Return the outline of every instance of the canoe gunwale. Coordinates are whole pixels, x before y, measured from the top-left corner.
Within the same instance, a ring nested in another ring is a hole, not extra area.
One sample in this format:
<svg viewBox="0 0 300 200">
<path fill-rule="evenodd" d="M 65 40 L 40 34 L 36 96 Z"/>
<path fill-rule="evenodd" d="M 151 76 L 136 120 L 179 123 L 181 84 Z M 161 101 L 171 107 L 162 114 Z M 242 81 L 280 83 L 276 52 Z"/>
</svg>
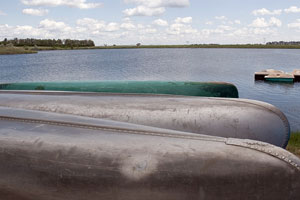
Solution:
<svg viewBox="0 0 300 200">
<path fill-rule="evenodd" d="M 279 153 L 276 150 L 276 148 L 280 148 L 273 145 L 259 141 L 252 140 L 246 139 L 242 140 L 234 138 L 229 138 L 226 140 L 226 144 L 229 145 L 237 146 L 247 148 L 261 152 L 262 152 L 277 158 L 292 166 L 298 170 L 299 172 L 300 170 L 300 162 L 295 159 L 291 158 L 296 156 L 294 156 L 294 155 L 289 152 L 282 153 L 284 152 Z"/>
<path fill-rule="evenodd" d="M 107 126 L 103 126 L 87 124 L 80 123 L 64 122 L 49 120 L 36 119 L 26 118 L 11 117 L 5 116 L 0 115 L 0 120 L 7 121 L 13 121 L 33 124 L 43 124 L 59 126 L 68 127 L 72 127 L 84 129 L 99 130 L 108 131 L 112 131 L 120 133 L 133 134 L 142 135 L 146 135 L 162 137 L 166 137 L 177 138 L 193 140 L 202 140 L 218 142 L 225 142 L 225 138 L 214 136 L 209 136 L 198 134 L 190 133 L 186 133 L 178 134 L 180 133 L 172 134 L 168 134 L 155 131 L 149 131 L 137 130 L 125 128 L 116 128 Z M 171 133 L 174 130 L 170 130 Z"/>
</svg>

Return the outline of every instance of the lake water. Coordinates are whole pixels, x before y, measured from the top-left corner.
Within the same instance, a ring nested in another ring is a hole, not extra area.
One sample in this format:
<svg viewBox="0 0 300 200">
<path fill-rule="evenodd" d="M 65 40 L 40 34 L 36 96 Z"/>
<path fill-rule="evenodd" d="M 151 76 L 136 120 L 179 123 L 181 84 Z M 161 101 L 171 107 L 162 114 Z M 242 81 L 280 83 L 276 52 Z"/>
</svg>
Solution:
<svg viewBox="0 0 300 200">
<path fill-rule="evenodd" d="M 223 81 L 235 84 L 239 90 L 240 98 L 246 98 L 264 101 L 272 104 L 276 106 L 284 112 L 288 118 L 293 131 L 300 130 L 300 83 L 289 84 L 267 83 L 262 81 L 258 82 L 254 82 L 254 72 L 269 68 L 290 72 L 294 69 L 300 69 L 300 50 L 284 49 L 123 49 L 117 50 L 85 50 L 63 51 L 46 51 L 28 55 L 0 55 L 0 83 L 13 82 L 36 81 L 101 80 L 159 80 L 182 81 Z"/>
</svg>

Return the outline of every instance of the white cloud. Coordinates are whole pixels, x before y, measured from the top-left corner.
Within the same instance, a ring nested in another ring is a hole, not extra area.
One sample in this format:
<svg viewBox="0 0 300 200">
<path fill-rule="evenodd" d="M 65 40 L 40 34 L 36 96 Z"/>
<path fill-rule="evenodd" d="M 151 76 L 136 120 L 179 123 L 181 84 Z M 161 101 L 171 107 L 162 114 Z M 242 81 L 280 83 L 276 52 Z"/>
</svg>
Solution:
<svg viewBox="0 0 300 200">
<path fill-rule="evenodd" d="M 137 27 L 139 29 L 144 29 L 146 27 L 142 24 L 138 24 Z"/>
<path fill-rule="evenodd" d="M 29 6 L 54 6 L 52 7 L 60 6 L 64 6 L 75 7 L 81 9 L 89 9 L 96 8 L 102 6 L 102 3 L 87 3 L 86 0 L 21 0 L 22 3 Z"/>
<path fill-rule="evenodd" d="M 203 29 L 200 31 L 203 36 L 207 38 L 210 37 L 215 34 L 220 34 L 224 35 L 224 30 L 216 28 L 217 29 Z"/>
<path fill-rule="evenodd" d="M 273 27 L 280 27 L 282 24 L 282 22 L 278 19 L 274 17 L 271 17 L 269 21 L 266 21 L 265 18 L 257 18 L 252 22 L 253 23 L 249 25 L 252 27 L 258 28 Z"/>
<path fill-rule="evenodd" d="M 138 32 L 143 35 L 144 34 L 152 34 L 157 33 L 157 30 L 154 28 L 145 28 L 147 29 L 142 29 Z"/>
<path fill-rule="evenodd" d="M 233 32 L 228 35 L 231 35 L 232 37 L 247 38 L 252 40 L 252 42 L 253 42 L 262 36 L 271 36 L 276 34 L 277 33 L 276 30 L 268 28 L 254 28 L 242 27 L 244 28 L 237 29 L 233 31 Z"/>
<path fill-rule="evenodd" d="M 156 19 L 158 20 L 155 20 L 151 23 L 158 26 L 168 26 L 168 22 L 164 20 L 160 19 Z"/>
<path fill-rule="evenodd" d="M 255 27 L 259 27 L 260 28 L 264 27 L 268 27 L 268 24 L 264 18 L 256 18 L 252 23 L 250 26 Z"/>
<path fill-rule="evenodd" d="M 282 23 L 280 20 L 274 17 L 271 17 L 269 21 L 269 26 L 281 27 Z"/>
<path fill-rule="evenodd" d="M 212 25 L 214 23 L 212 21 L 208 21 L 204 23 L 207 25 Z"/>
<path fill-rule="evenodd" d="M 215 19 L 220 20 L 225 20 L 228 19 L 224 16 L 216 16 Z"/>
<path fill-rule="evenodd" d="M 291 6 L 290 8 L 283 10 L 287 13 L 299 13 L 300 12 L 300 8 L 299 8 L 295 6 Z"/>
<path fill-rule="evenodd" d="M 39 25 L 39 28 L 44 29 L 50 31 L 66 32 L 71 30 L 71 27 L 70 27 L 63 22 L 57 22 L 53 20 L 45 19 L 46 20 L 42 20 Z"/>
<path fill-rule="evenodd" d="M 187 24 L 192 23 L 192 17 L 187 17 L 183 18 L 179 17 L 175 19 L 175 23 L 182 23 Z"/>
<path fill-rule="evenodd" d="M 209 37 L 213 35 L 217 35 L 226 36 L 228 35 L 230 31 L 234 31 L 235 29 L 235 28 L 230 26 L 224 25 L 219 25 L 217 28 L 213 29 L 203 29 L 200 31 L 203 36 L 205 37 Z"/>
<path fill-rule="evenodd" d="M 94 30 L 105 29 L 105 22 L 103 21 L 98 20 L 90 18 L 85 18 L 81 19 L 78 19 L 77 21 L 77 25 L 88 28 L 90 30 Z"/>
<path fill-rule="evenodd" d="M 34 9 L 31 8 L 27 9 L 23 9 L 22 13 L 24 14 L 36 16 L 43 16 L 48 14 L 50 12 L 46 9 Z"/>
<path fill-rule="evenodd" d="M 152 8 L 167 7 L 186 7 L 190 5 L 189 0 L 124 0 L 125 3 L 131 3 L 139 5 L 141 5 Z"/>
<path fill-rule="evenodd" d="M 233 28 L 231 26 L 221 25 L 217 27 L 222 30 L 227 31 L 233 30 Z"/>
<path fill-rule="evenodd" d="M 258 9 L 253 11 L 252 14 L 256 16 L 261 15 L 279 15 L 283 12 L 281 11 L 283 10 L 279 9 L 271 11 L 265 8 L 261 8 L 263 9 Z"/>
<path fill-rule="evenodd" d="M 122 21 L 127 22 L 131 22 L 131 19 L 128 17 L 126 17 L 122 19 Z"/>
<path fill-rule="evenodd" d="M 91 18 L 85 18 L 77 20 L 77 25 L 87 28 L 88 31 L 93 32 L 101 33 L 102 32 L 114 32 L 119 30 L 120 29 L 120 25 L 119 24 L 114 22 L 106 23 L 105 21 L 93 19 Z M 122 28 L 124 28 L 123 26 Z"/>
<path fill-rule="evenodd" d="M 118 31 L 119 29 L 119 24 L 114 22 L 110 22 L 112 23 L 108 23 L 106 26 L 105 31 L 110 32 Z"/>
<path fill-rule="evenodd" d="M 31 26 L 14 26 L 4 25 L 0 25 L 0 37 L 10 37 L 15 38 L 13 37 L 26 38 L 30 38 L 34 37 L 41 38 L 46 38 L 51 35 L 47 34 L 47 31 L 37 28 L 35 28 Z"/>
<path fill-rule="evenodd" d="M 236 24 L 241 24 L 241 21 L 236 19 L 237 20 L 230 20 L 225 16 L 215 16 L 214 19 L 219 21 L 215 23 L 221 23 L 225 25 L 225 24 L 229 25 L 227 24 L 231 25 Z"/>
<path fill-rule="evenodd" d="M 250 34 L 259 35 L 269 35 L 277 33 L 275 32 L 276 31 L 269 28 L 255 28 L 251 30 L 251 28 L 249 32 Z"/>
<path fill-rule="evenodd" d="M 4 12 L 0 10 L 0 16 L 5 16 L 8 15 Z"/>
<path fill-rule="evenodd" d="M 297 22 L 292 23 L 288 24 L 288 28 L 299 29 L 300 29 L 300 19 L 297 19 Z"/>
<path fill-rule="evenodd" d="M 185 7 L 189 6 L 189 0 L 124 0 L 125 3 L 132 3 L 137 5 L 136 7 L 127 9 L 122 12 L 127 16 L 155 16 L 162 15 L 165 11 L 167 7 Z"/>
<path fill-rule="evenodd" d="M 154 8 L 142 6 L 137 6 L 137 7 L 124 10 L 123 13 L 127 16 L 157 16 L 163 14 L 165 12 L 165 8 L 164 7 Z"/>
<path fill-rule="evenodd" d="M 171 35 L 178 35 L 193 34 L 197 33 L 197 30 L 193 28 L 192 27 L 190 24 L 175 23 L 171 25 L 170 26 L 167 30 L 167 33 Z"/>
<path fill-rule="evenodd" d="M 122 23 L 120 27 L 121 28 L 128 30 L 132 30 L 136 29 L 136 27 L 133 23 L 129 22 L 124 22 L 126 23 Z"/>
<path fill-rule="evenodd" d="M 136 23 L 128 19 L 123 19 L 120 23 L 112 22 L 108 22 L 96 19 L 88 18 L 78 19 L 75 26 L 70 26 L 64 22 L 60 21 L 55 21 L 50 19 L 42 20 L 39 26 L 35 27 L 31 26 L 16 26 L 0 25 L 0 37 L 15 38 L 13 37 L 24 38 L 56 38 L 87 39 L 91 39 L 95 41 L 96 45 L 101 45 L 106 44 L 110 45 L 114 44 L 118 45 L 123 44 L 135 44 L 139 42 L 143 44 L 185 44 L 188 40 L 191 44 L 198 43 L 252 43 L 256 42 L 261 43 L 263 37 L 273 38 L 276 39 L 276 37 L 280 39 L 279 29 L 277 29 L 275 25 L 267 27 L 256 27 L 246 26 L 237 28 L 234 22 L 232 25 L 226 24 L 222 24 L 213 29 L 197 29 L 191 26 L 193 24 L 183 23 L 175 23 L 175 18 L 173 24 L 169 24 L 166 28 L 159 28 L 153 21 L 141 23 Z M 268 25 L 279 23 L 273 19 L 264 20 Z M 290 28 L 300 26 L 300 19 L 299 21 L 299 25 L 289 25 Z"/>
<path fill-rule="evenodd" d="M 239 20 L 234 20 L 234 23 L 237 24 L 241 24 L 241 21 Z"/>
</svg>

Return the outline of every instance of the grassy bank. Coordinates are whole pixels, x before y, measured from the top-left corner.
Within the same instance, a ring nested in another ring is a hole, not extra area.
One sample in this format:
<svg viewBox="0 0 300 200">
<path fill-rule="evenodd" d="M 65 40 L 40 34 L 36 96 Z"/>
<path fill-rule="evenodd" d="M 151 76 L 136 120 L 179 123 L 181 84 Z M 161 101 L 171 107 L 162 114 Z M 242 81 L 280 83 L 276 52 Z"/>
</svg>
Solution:
<svg viewBox="0 0 300 200">
<path fill-rule="evenodd" d="M 289 144 L 288 142 L 287 150 L 300 157 L 300 132 L 294 132 L 296 133 L 292 133 L 290 139 Z"/>
<path fill-rule="evenodd" d="M 6 46 L 1 46 L 0 49 L 0 55 L 7 55 L 20 54 L 24 54 L 37 53 L 37 51 L 35 51 L 23 48 L 24 47 L 20 47 Z"/>
</svg>

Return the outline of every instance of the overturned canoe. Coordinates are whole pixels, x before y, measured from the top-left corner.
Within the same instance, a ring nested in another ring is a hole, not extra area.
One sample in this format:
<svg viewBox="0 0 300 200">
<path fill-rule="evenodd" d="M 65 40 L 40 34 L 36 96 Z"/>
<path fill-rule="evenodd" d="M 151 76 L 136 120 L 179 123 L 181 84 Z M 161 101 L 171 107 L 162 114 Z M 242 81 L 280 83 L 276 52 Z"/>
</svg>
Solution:
<svg viewBox="0 0 300 200">
<path fill-rule="evenodd" d="M 141 199 L 148 200 L 152 199 L 163 200 L 169 199 L 176 200 L 216 200 L 223 199 L 238 200 L 242 199 L 279 200 L 294 200 L 300 198 L 300 161 L 297 157 L 282 149 L 269 144 L 251 140 L 229 139 L 154 128 L 112 121 L 52 113 L 8 108 L 0 108 L 0 143 L 1 147 L 0 156 L 0 199 L 11 200 L 63 200 L 67 199 L 78 200 L 126 200 Z"/>
<path fill-rule="evenodd" d="M 91 82 L 39 82 L 17 83 L 0 84 L 0 90 L 40 90 L 63 91 L 92 92 L 120 93 L 134 93 L 161 94 L 169 94 L 176 95 L 195 96 L 218 97 L 225 97 L 238 98 L 238 92 L 237 88 L 233 85 L 228 83 L 218 82 L 173 82 L 151 81 L 97 81 Z"/>
<path fill-rule="evenodd" d="M 39 91 L 0 91 L 0 106 L 69 114 L 112 120 L 167 129 L 230 138 L 234 138 L 251 139 L 266 142 L 281 147 L 285 148 L 288 142 L 290 134 L 290 129 L 288 121 L 283 113 L 278 109 L 272 105 L 254 100 L 222 98 L 186 97 L 180 96 L 158 95 L 111 94 L 89 93 L 55 92 Z"/>
</svg>

